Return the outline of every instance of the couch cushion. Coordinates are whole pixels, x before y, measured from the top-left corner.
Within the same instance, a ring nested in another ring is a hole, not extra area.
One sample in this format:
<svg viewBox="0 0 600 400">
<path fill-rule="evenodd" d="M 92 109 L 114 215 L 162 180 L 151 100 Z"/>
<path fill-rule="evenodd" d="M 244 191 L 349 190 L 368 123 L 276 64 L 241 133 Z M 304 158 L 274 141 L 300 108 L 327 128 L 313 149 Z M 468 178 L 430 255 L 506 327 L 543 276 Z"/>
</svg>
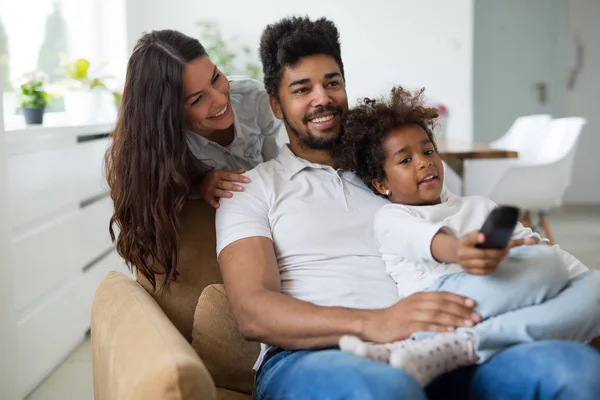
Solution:
<svg viewBox="0 0 600 400">
<path fill-rule="evenodd" d="M 94 396 L 95 400 L 115 400 L 119 399 L 136 400 L 215 400 L 219 398 L 211 376 L 193 349 L 146 291 L 132 279 L 119 272 L 114 271 L 109 273 L 99 286 L 94 297 L 91 313 L 91 335 L 93 364 Z"/>
<path fill-rule="evenodd" d="M 216 258 L 215 217 L 215 209 L 207 204 L 202 200 L 190 200 L 186 204 L 180 217 L 180 225 L 178 241 L 179 249 L 179 261 L 177 268 L 179 275 L 175 281 L 170 283 L 168 289 L 153 291 L 148 281 L 140 275 L 137 280 L 150 294 L 168 317 L 187 340 L 191 342 L 194 313 L 200 295 L 206 286 L 223 282 Z M 157 275 L 157 283 L 159 287 L 163 282 L 164 275 Z"/>
<path fill-rule="evenodd" d="M 244 340 L 240 334 L 223 285 L 209 285 L 202 293 L 196 308 L 192 333 L 192 346 L 200 356 L 218 387 L 251 394 L 253 387 L 253 378 L 254 374 L 252 368 L 259 354 L 260 347 L 258 343 Z"/>
</svg>

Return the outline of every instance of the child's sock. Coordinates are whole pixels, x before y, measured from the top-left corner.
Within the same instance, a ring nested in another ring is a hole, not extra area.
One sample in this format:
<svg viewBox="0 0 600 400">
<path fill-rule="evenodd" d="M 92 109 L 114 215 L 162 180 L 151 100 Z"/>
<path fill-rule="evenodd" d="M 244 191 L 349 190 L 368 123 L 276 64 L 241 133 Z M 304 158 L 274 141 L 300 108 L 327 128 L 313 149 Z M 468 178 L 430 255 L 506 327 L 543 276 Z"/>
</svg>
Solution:
<svg viewBox="0 0 600 400">
<path fill-rule="evenodd" d="M 456 333 L 441 333 L 422 340 L 416 341 L 395 350 L 390 355 L 390 364 L 405 371 L 424 387 L 440 375 L 460 367 L 475 364 L 478 359 L 475 349 L 475 338 L 471 333 L 460 332 Z"/>
<path fill-rule="evenodd" d="M 363 341 L 357 337 L 347 335 L 340 338 L 339 343 L 340 350 L 363 357 L 366 357 L 378 361 L 389 363 L 390 356 L 393 351 L 404 348 L 406 346 L 410 346 L 414 341 L 409 339 L 402 341 L 386 344 L 382 344 L 368 343 Z"/>
</svg>

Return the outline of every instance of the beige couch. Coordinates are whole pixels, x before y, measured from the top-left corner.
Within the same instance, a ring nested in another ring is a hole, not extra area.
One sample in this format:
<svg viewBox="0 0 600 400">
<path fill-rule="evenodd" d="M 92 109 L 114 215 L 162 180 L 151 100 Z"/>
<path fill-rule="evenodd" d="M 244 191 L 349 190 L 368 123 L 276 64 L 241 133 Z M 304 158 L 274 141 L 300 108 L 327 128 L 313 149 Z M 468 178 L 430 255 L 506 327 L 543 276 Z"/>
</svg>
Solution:
<svg viewBox="0 0 600 400">
<path fill-rule="evenodd" d="M 94 391 L 96 400 L 213 399 L 226 400 L 251 399 L 253 377 L 252 366 L 259 352 L 259 344 L 242 340 L 235 324 L 226 296 L 215 255 L 214 210 L 199 200 L 189 202 L 183 211 L 179 242 L 180 246 L 179 277 L 167 291 L 152 291 L 148 282 L 144 280 L 137 282 L 118 272 L 109 273 L 97 290 L 92 307 L 91 330 L 93 358 Z"/>
<path fill-rule="evenodd" d="M 184 210 L 180 235 L 180 277 L 166 292 L 152 292 L 147 281 L 137 282 L 117 272 L 109 273 L 96 292 L 92 309 L 91 332 L 92 336 L 94 389 L 96 400 L 175 400 L 182 399 L 225 400 L 250 399 L 252 390 L 252 365 L 259 352 L 259 344 L 244 341 L 239 334 L 228 303 L 215 256 L 214 211 L 201 201 L 191 201 Z"/>
</svg>

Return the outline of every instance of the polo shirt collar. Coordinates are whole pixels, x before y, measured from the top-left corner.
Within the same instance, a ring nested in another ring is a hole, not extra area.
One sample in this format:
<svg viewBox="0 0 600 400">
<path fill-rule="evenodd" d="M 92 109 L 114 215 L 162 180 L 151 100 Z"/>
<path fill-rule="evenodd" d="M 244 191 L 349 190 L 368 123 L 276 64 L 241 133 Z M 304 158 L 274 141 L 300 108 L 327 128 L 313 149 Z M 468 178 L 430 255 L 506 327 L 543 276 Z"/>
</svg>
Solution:
<svg viewBox="0 0 600 400">
<path fill-rule="evenodd" d="M 278 159 L 282 165 L 284 169 L 284 174 L 286 179 L 290 180 L 297 174 L 301 171 L 307 168 L 311 168 L 320 169 L 330 168 L 329 166 L 321 164 L 313 163 L 301 158 L 297 157 L 291 150 L 287 144 L 279 151 Z"/>
</svg>

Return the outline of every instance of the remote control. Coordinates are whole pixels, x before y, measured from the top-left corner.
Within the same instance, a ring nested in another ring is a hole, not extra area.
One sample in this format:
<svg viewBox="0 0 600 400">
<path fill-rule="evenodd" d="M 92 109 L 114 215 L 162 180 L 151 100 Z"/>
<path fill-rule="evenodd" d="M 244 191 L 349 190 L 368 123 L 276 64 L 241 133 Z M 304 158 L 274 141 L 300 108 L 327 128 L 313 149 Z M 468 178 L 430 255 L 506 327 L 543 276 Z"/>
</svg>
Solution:
<svg viewBox="0 0 600 400">
<path fill-rule="evenodd" d="M 491 212 L 480 231 L 485 235 L 485 242 L 477 245 L 478 248 L 497 249 L 505 248 L 509 243 L 516 225 L 519 221 L 520 211 L 518 208 L 510 206 L 499 206 Z"/>
</svg>

